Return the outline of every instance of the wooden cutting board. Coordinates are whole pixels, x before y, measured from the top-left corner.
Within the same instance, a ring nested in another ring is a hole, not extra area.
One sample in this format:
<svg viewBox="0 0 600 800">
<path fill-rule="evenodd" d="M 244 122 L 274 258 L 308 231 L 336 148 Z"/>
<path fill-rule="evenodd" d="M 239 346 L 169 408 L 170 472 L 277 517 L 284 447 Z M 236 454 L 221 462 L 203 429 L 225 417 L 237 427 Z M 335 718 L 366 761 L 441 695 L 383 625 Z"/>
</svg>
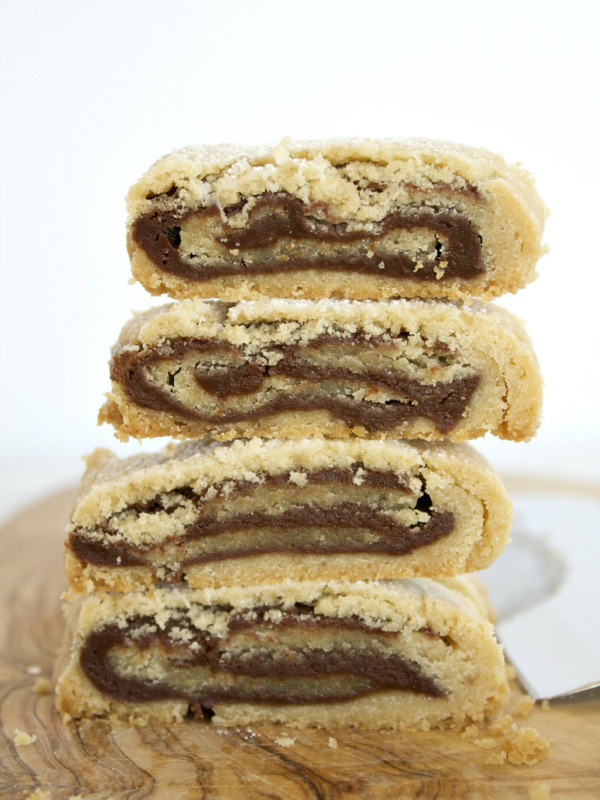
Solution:
<svg viewBox="0 0 600 800">
<path fill-rule="evenodd" d="M 450 732 L 408 733 L 337 731 L 294 731 L 271 727 L 217 730 L 200 721 L 162 727 L 130 728 L 98 721 L 63 724 L 53 708 L 53 694 L 34 691 L 37 667 L 44 678 L 52 675 L 55 653 L 63 633 L 59 596 L 66 585 L 62 572 L 62 536 L 73 494 L 70 490 L 39 502 L 0 529 L 0 720 L 3 739 L 0 743 L 0 798 L 69 800 L 73 796 L 88 800 L 140 800 L 144 798 L 179 800 L 251 800 L 255 798 L 295 800 L 346 798 L 471 798 L 475 800 L 526 798 L 538 781 L 551 787 L 551 800 L 600 797 L 600 692 L 581 699 L 553 703 L 550 713 L 537 709 L 523 722 L 555 741 L 547 758 L 532 766 L 489 766 L 484 763 L 487 753 Z M 34 743 L 17 747 L 13 741 L 16 728 L 37 737 Z M 290 747 L 276 741 L 285 735 L 295 740 Z M 330 736 L 335 738 L 337 747 L 330 747 Z M 514 688 L 513 704 L 521 690 Z"/>
</svg>

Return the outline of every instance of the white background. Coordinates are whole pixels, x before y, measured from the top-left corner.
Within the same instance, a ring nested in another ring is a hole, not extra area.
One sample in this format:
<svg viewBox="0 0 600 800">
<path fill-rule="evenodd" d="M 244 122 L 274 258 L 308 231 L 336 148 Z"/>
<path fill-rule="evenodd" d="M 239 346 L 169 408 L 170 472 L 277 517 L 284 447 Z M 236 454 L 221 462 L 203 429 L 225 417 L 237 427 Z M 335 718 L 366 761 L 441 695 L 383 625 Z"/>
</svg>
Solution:
<svg viewBox="0 0 600 800">
<path fill-rule="evenodd" d="M 578 476 L 582 480 L 600 480 L 598 247 L 600 3 L 595 0 L 420 1 L 364 0 L 251 0 L 105 0 L 96 3 L 77 0 L 4 0 L 0 24 L 3 60 L 0 105 L 2 118 L 0 404 L 0 516 L 41 495 L 78 479 L 81 455 L 100 445 L 126 453 L 139 449 L 139 444 L 117 445 L 109 428 L 96 428 L 94 419 L 108 385 L 108 350 L 131 311 L 157 304 L 138 286 L 130 286 L 124 231 L 126 190 L 159 155 L 188 143 L 232 141 L 256 143 L 284 137 L 365 136 L 425 136 L 484 146 L 528 167 L 551 211 L 546 237 L 552 252 L 541 261 L 539 281 L 502 302 L 527 320 L 546 380 L 545 420 L 538 438 L 527 445 L 483 440 L 479 446 L 502 471 Z"/>
</svg>

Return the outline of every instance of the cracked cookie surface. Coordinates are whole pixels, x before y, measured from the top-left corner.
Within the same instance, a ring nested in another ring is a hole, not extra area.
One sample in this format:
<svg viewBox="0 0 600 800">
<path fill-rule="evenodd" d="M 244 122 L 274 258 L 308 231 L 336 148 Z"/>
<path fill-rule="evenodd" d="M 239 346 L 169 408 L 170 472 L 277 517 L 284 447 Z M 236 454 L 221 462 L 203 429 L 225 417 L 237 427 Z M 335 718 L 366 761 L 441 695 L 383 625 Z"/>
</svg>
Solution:
<svg viewBox="0 0 600 800">
<path fill-rule="evenodd" d="M 217 297 L 228 300 L 251 299 L 263 296 L 308 298 L 477 297 L 488 299 L 519 289 L 535 278 L 535 266 L 543 250 L 541 239 L 546 211 L 527 172 L 486 151 L 440 142 L 347 139 L 309 142 L 287 142 L 274 147 L 205 146 L 185 148 L 160 159 L 129 191 L 128 244 L 134 276 L 153 294 L 167 292 L 174 297 Z"/>
<path fill-rule="evenodd" d="M 502 653 L 477 593 L 467 578 L 444 581 L 418 580 L 371 582 L 286 582 L 273 586 L 228 587 L 218 590 L 166 591 L 88 596 L 68 609 L 69 628 L 58 685 L 58 706 L 64 718 L 97 717 L 123 718 L 137 723 L 179 721 L 189 712 L 223 726 L 276 722 L 297 727 L 347 725 L 370 728 L 462 726 L 496 711 L 506 697 L 507 687 Z"/>
<path fill-rule="evenodd" d="M 410 300 L 386 301 L 315 301 L 269 300 L 231 304 L 190 300 L 154 309 L 129 321 L 115 346 L 111 364 L 112 387 L 99 419 L 113 424 L 119 438 L 169 435 L 175 438 L 303 437 L 315 433 L 324 437 L 405 438 L 468 440 L 489 432 L 518 442 L 533 437 L 540 420 L 542 382 L 534 352 L 519 320 L 490 304 Z"/>
<path fill-rule="evenodd" d="M 289 579 L 373 579 L 412 576 L 449 576 L 486 567 L 500 554 L 508 539 L 513 511 L 501 482 L 489 466 L 466 445 L 439 445 L 361 440 L 328 440 L 315 437 L 301 440 L 251 440 L 205 446 L 198 442 L 185 443 L 152 456 L 120 460 L 108 451 L 97 451 L 90 457 L 66 539 L 66 570 L 74 593 L 104 589 L 128 591 L 168 582 L 197 588 L 242 583 L 266 583 Z"/>
</svg>

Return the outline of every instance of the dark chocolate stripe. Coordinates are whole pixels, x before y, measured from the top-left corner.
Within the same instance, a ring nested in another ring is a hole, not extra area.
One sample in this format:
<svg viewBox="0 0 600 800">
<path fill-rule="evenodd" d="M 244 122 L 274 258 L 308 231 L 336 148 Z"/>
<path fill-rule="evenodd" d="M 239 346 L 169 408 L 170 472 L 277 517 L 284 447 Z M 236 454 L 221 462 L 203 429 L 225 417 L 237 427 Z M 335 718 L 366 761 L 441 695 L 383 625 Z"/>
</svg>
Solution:
<svg viewBox="0 0 600 800">
<path fill-rule="evenodd" d="M 181 571 L 192 565 L 274 553 L 305 555 L 326 555 L 368 553 L 377 553 L 395 556 L 405 555 L 451 534 L 455 526 L 454 513 L 447 511 L 430 511 L 428 521 L 411 527 L 397 522 L 387 515 L 354 503 L 347 502 L 328 508 L 306 507 L 290 509 L 279 514 L 270 514 L 253 512 L 220 520 L 201 517 L 186 528 L 182 536 L 169 538 L 160 544 L 141 547 L 124 542 L 114 543 L 107 537 L 100 541 L 87 537 L 84 530 L 77 529 L 69 534 L 68 547 L 80 561 L 101 566 L 153 566 L 149 553 L 163 550 L 165 544 L 183 546 L 188 542 L 202 538 L 242 531 L 249 531 L 248 545 L 224 551 L 196 555 L 181 559 Z M 318 528 L 324 530 L 367 530 L 378 538 L 370 541 L 346 541 L 342 544 L 323 541 L 303 541 L 301 537 L 292 543 L 282 542 L 267 544 L 252 543 L 251 531 L 265 528 L 280 530 Z"/>
<path fill-rule="evenodd" d="M 184 420 L 223 424 L 255 420 L 283 412 L 325 410 L 351 427 L 362 426 L 370 433 L 388 429 L 415 418 L 429 418 L 441 434 L 448 434 L 463 417 L 473 394 L 480 383 L 480 376 L 474 375 L 429 385 L 406 377 L 393 370 L 366 369 L 359 373 L 343 368 L 319 366 L 300 361 L 302 349 L 295 345 L 277 347 L 284 357 L 275 365 L 261 365 L 243 355 L 241 349 L 214 340 L 192 339 L 174 339 L 159 353 L 151 347 L 141 351 L 125 349 L 114 355 L 111 366 L 111 379 L 121 385 L 136 405 L 171 415 Z M 162 361 L 179 361 L 186 352 L 222 352 L 239 363 L 209 372 L 196 371 L 195 376 L 202 388 L 222 400 L 232 395 L 239 396 L 258 392 L 268 376 L 282 376 L 311 383 L 331 380 L 380 388 L 397 395 L 398 399 L 379 403 L 332 397 L 303 397 L 296 394 L 280 395 L 250 411 L 220 410 L 219 415 L 206 414 L 186 406 L 161 387 L 149 383 L 144 370 Z"/>
<path fill-rule="evenodd" d="M 424 674 L 418 664 L 395 654 L 382 655 L 374 651 L 334 647 L 327 651 L 309 648 L 295 652 L 295 658 L 277 658 L 264 651 L 247 658 L 227 654 L 228 637 L 218 639 L 179 618 L 169 623 L 164 630 L 157 628 L 153 617 L 131 617 L 124 627 L 112 624 L 88 634 L 80 654 L 80 663 L 84 673 L 102 694 L 120 702 L 143 702 L 168 699 L 186 700 L 200 717 L 202 708 L 209 708 L 218 703 L 245 702 L 268 704 L 301 704 L 316 702 L 338 702 L 364 696 L 377 691 L 394 689 L 440 698 L 447 694 L 432 678 Z M 173 669 L 202 665 L 210 667 L 212 675 L 225 673 L 233 677 L 230 685 L 226 687 L 209 686 L 192 693 L 185 692 L 165 682 L 152 682 L 121 675 L 110 663 L 110 651 L 114 648 L 132 648 L 133 652 L 139 652 L 152 646 L 163 648 L 169 656 Z M 399 635 L 368 627 L 357 617 L 342 619 L 315 615 L 311 607 L 303 606 L 284 612 L 279 624 L 268 623 L 275 637 L 278 629 L 303 628 L 361 630 L 367 637 L 392 638 Z M 265 628 L 264 613 L 270 609 L 260 608 L 256 620 L 233 615 L 229 629 L 230 635 L 242 629 Z M 352 680 L 352 689 L 323 692 L 319 684 L 326 676 L 345 675 Z M 169 631 L 174 626 L 187 629 L 191 635 L 185 646 L 170 640 Z M 235 676 L 273 679 L 269 686 L 238 685 Z M 144 626 L 153 626 L 156 631 L 134 636 Z M 293 678 L 303 678 L 303 688 L 294 687 Z M 306 678 L 316 682 L 310 691 L 306 691 Z"/>
<path fill-rule="evenodd" d="M 391 213 L 379 223 L 371 223 L 372 231 L 349 231 L 344 223 L 330 223 L 311 216 L 315 208 L 284 192 L 263 194 L 251 210 L 247 226 L 236 230 L 223 222 L 223 235 L 216 241 L 224 247 L 230 263 L 226 265 L 212 264 L 195 267 L 191 261 L 184 261 L 179 251 L 181 225 L 188 217 L 195 216 L 220 215 L 221 210 L 213 206 L 185 213 L 154 211 L 135 220 L 132 227 L 132 238 L 158 269 L 191 281 L 204 281 L 225 276 L 263 274 L 312 269 L 358 273 L 396 279 L 434 281 L 460 278 L 466 280 L 477 278 L 484 270 L 481 254 L 481 238 L 469 220 L 461 214 L 432 206 L 426 209 Z M 236 262 L 228 252 L 232 249 L 249 250 L 249 257 L 254 248 L 273 246 L 284 236 L 296 241 L 313 240 L 328 242 L 375 242 L 391 231 L 425 229 L 441 236 L 444 241 L 434 261 L 425 261 L 419 269 L 413 256 L 403 252 L 392 253 L 378 252 L 371 258 L 356 251 L 339 257 L 318 256 L 310 258 L 292 256 L 287 261 L 267 262 L 252 260 Z M 240 211 L 240 205 L 225 209 L 225 215 Z M 443 277 L 439 277 L 441 261 L 446 262 Z"/>
<path fill-rule="evenodd" d="M 277 515 L 252 513 L 206 524 L 196 523 L 186 531 L 185 538 L 194 539 L 201 536 L 264 528 L 285 529 L 298 528 L 313 528 L 339 530 L 367 529 L 379 537 L 371 542 L 346 542 L 342 545 L 323 542 L 318 543 L 298 541 L 291 545 L 252 546 L 251 541 L 246 548 L 220 553 L 194 556 L 183 561 L 182 568 L 196 564 L 269 553 L 318 554 L 333 555 L 337 554 L 376 553 L 399 556 L 410 553 L 452 533 L 455 523 L 454 515 L 450 512 L 430 512 L 430 517 L 425 524 L 420 523 L 413 528 L 396 522 L 386 515 L 353 503 L 343 503 L 331 508 L 323 509 L 308 507 L 290 510 Z"/>
</svg>

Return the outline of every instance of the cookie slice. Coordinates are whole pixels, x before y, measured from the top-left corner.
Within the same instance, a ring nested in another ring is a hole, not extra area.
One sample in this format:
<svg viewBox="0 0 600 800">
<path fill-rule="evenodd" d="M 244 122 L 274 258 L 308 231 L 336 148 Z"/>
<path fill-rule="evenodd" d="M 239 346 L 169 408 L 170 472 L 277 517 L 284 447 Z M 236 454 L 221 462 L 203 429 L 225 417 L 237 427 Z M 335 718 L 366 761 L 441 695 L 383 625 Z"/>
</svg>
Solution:
<svg viewBox="0 0 600 800">
<path fill-rule="evenodd" d="M 406 438 L 469 440 L 490 432 L 518 442 L 532 438 L 540 421 L 542 383 L 535 355 L 520 322 L 499 308 L 486 304 L 414 300 L 382 301 L 312 301 L 268 300 L 233 303 L 186 301 L 136 316 L 124 329 L 114 349 L 111 365 L 112 387 L 99 419 L 114 424 L 118 438 L 169 436 L 176 438 L 302 437 L 316 434 L 327 437 Z"/>
<path fill-rule="evenodd" d="M 110 451 L 98 450 L 90 457 L 68 531 L 66 543 L 66 572 L 74 593 L 100 589 L 128 591 L 168 582 L 198 588 L 295 580 L 332 580 L 451 576 L 488 567 L 501 552 L 508 540 L 512 516 L 511 504 L 497 475 L 468 445 L 313 439 L 299 440 L 251 440 L 205 446 L 196 441 L 170 447 L 160 453 L 119 460 Z"/>
<path fill-rule="evenodd" d="M 502 653 L 482 605 L 467 578 L 441 582 L 424 579 L 384 582 L 287 583 L 273 586 L 227 587 L 216 590 L 181 590 L 88 596 L 70 610 L 70 650 L 68 643 L 62 660 L 67 662 L 58 683 L 58 707 L 64 718 L 115 717 L 135 722 L 179 722 L 190 712 L 217 725 L 280 723 L 295 727 L 423 728 L 461 726 L 498 710 L 508 694 Z"/>
<path fill-rule="evenodd" d="M 167 293 L 176 298 L 255 299 L 262 296 L 311 298 L 476 297 L 487 299 L 520 289 L 535 277 L 535 265 L 543 251 L 541 240 L 546 211 L 527 172 L 486 151 L 440 142 L 349 139 L 283 143 L 276 147 L 205 146 L 178 150 L 160 160 L 129 190 L 128 244 L 134 276 L 153 294 Z"/>
</svg>

